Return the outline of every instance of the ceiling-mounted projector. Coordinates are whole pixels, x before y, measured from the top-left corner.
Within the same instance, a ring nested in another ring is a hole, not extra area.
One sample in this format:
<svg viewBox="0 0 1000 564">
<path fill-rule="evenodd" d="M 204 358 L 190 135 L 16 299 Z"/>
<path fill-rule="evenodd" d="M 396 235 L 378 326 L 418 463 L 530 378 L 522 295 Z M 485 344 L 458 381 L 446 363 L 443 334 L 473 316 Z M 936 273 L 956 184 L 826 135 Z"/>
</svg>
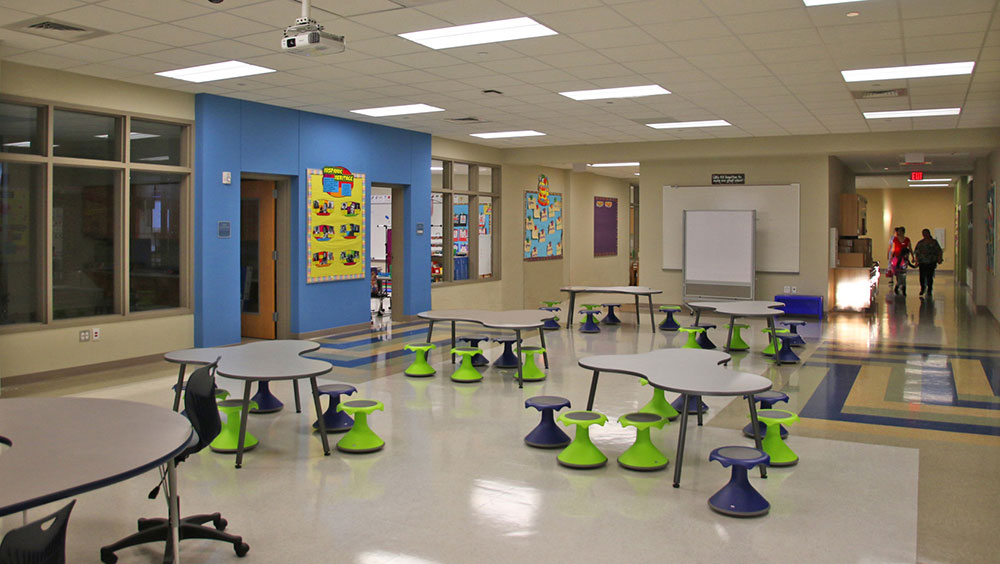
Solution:
<svg viewBox="0 0 1000 564">
<path fill-rule="evenodd" d="M 310 17 L 310 0 L 302 0 L 302 16 L 296 19 L 294 24 L 285 28 L 281 44 L 282 50 L 289 53 L 307 56 L 320 52 L 330 52 L 322 54 L 329 54 L 342 52 L 347 48 L 344 36 L 332 34 L 324 31 L 324 27 Z"/>
</svg>

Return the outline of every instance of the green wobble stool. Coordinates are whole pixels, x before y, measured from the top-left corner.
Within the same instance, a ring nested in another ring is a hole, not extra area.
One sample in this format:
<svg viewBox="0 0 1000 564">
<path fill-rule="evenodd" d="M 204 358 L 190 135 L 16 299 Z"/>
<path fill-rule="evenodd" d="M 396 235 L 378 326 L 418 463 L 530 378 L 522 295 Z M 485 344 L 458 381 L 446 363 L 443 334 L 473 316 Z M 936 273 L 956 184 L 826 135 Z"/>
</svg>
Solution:
<svg viewBox="0 0 1000 564">
<path fill-rule="evenodd" d="M 544 348 L 539 346 L 522 346 L 521 349 L 525 359 L 522 368 L 522 380 L 526 382 L 539 381 L 546 379 L 546 375 L 536 364 L 535 359 L 535 355 L 546 352 Z"/>
<path fill-rule="evenodd" d="M 226 420 L 217 436 L 208 446 L 212 451 L 222 453 L 236 453 L 238 448 L 240 420 L 243 403 L 242 399 L 227 399 L 217 402 L 218 411 L 226 416 Z M 244 440 L 244 452 L 254 448 L 260 443 L 257 438 L 247 431 Z M 256 402 L 250 400 L 249 405 L 251 410 L 257 407 Z"/>
<path fill-rule="evenodd" d="M 700 333 L 704 333 L 705 328 L 701 327 L 681 327 L 677 330 L 680 332 L 687 333 L 688 336 L 687 341 L 681 348 L 690 348 L 699 349 L 703 348 L 697 343 L 697 338 Z"/>
<path fill-rule="evenodd" d="M 771 459 L 770 466 L 793 466 L 799 461 L 799 457 L 782 439 L 780 435 L 780 424 L 789 425 L 799 420 L 798 415 L 790 411 L 774 409 L 763 409 L 757 411 L 758 421 L 766 425 L 766 431 L 763 439 L 761 448 Z"/>
<path fill-rule="evenodd" d="M 590 438 L 589 429 L 590 425 L 604 425 L 608 419 L 605 415 L 594 411 L 570 411 L 559 416 L 558 421 L 567 426 L 576 424 L 577 428 L 573 441 L 557 456 L 558 463 L 563 466 L 579 469 L 588 469 L 602 467 L 607 463 L 607 458 L 593 443 Z"/>
<path fill-rule="evenodd" d="M 668 421 L 672 421 L 679 417 L 679 413 L 665 398 L 665 394 L 664 390 L 653 387 L 653 395 L 649 402 L 638 411 L 641 413 L 647 413 L 659 415 Z M 639 379 L 641 385 L 649 385 L 648 381 L 644 377 Z"/>
<path fill-rule="evenodd" d="M 367 420 L 368 415 L 376 410 L 384 411 L 384 404 L 375 400 L 361 399 L 342 401 L 338 407 L 338 411 L 343 411 L 354 418 L 354 424 L 335 446 L 339 451 L 350 453 L 365 453 L 374 452 L 382 449 L 386 443 L 369 426 Z"/>
<path fill-rule="evenodd" d="M 452 354 L 460 355 L 462 359 L 460 366 L 451 376 L 451 380 L 462 383 L 469 383 L 481 381 L 483 377 L 475 368 L 472 363 L 472 357 L 483 352 L 479 348 L 469 347 L 456 347 L 451 350 Z"/>
<path fill-rule="evenodd" d="M 741 330 L 749 328 L 749 324 L 732 324 L 732 337 L 729 346 L 729 351 L 745 351 L 750 349 L 749 345 L 742 339 Z M 730 324 L 726 324 L 725 327 L 730 328 Z"/>
<path fill-rule="evenodd" d="M 408 368 L 404 371 L 404 375 L 411 377 L 429 377 L 434 375 L 436 371 L 427 361 L 427 352 L 437 347 L 431 343 L 416 343 L 406 345 L 403 349 L 415 352 L 415 358 Z"/>
<path fill-rule="evenodd" d="M 624 415 L 619 418 L 619 423 L 624 427 L 632 426 L 636 428 L 636 442 L 618 458 L 619 465 L 627 469 L 639 471 L 652 471 L 664 469 L 668 464 L 668 459 L 652 442 L 650 438 L 650 427 L 661 428 L 667 423 L 667 419 L 654 413 L 637 412 Z"/>
<path fill-rule="evenodd" d="M 765 327 L 760 331 L 768 336 L 768 345 L 761 351 L 763 355 L 772 356 L 775 354 L 774 345 L 774 341 L 771 337 L 769 328 Z M 774 334 L 779 334 L 790 333 L 790 329 L 776 329 Z M 780 340 L 778 346 L 780 351 L 781 345 Z"/>
</svg>

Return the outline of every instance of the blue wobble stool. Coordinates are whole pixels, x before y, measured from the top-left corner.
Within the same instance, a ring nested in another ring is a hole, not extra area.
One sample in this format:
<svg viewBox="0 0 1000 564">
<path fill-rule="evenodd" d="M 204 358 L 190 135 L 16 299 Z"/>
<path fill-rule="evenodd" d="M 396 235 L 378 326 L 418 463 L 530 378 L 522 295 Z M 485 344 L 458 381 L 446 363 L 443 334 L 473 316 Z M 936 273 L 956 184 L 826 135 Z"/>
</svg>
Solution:
<svg viewBox="0 0 1000 564">
<path fill-rule="evenodd" d="M 257 408 L 253 408 L 248 412 L 257 414 L 266 413 L 270 413 L 280 411 L 283 407 L 283 403 L 275 396 L 271 392 L 269 388 L 269 382 L 265 380 L 258 381 L 258 390 L 251 400 L 257 404 Z"/>
<path fill-rule="evenodd" d="M 704 331 L 699 333 L 697 337 L 697 342 L 702 349 L 715 349 L 716 345 L 709 339 L 708 333 L 708 329 L 714 329 L 717 325 L 705 323 L 700 323 L 692 326 L 693 327 L 699 327 L 704 329 Z"/>
<path fill-rule="evenodd" d="M 770 504 L 762 495 L 753 488 L 748 479 L 748 470 L 762 464 L 769 465 L 770 457 L 765 453 L 755 448 L 740 446 L 725 446 L 713 450 L 708 459 L 718 461 L 725 467 L 732 467 L 732 474 L 729 482 L 708 500 L 709 507 L 716 512 L 729 516 L 742 517 L 762 516 L 769 512 Z"/>
<path fill-rule="evenodd" d="M 569 436 L 555 424 L 554 412 L 564 408 L 572 407 L 569 399 L 557 396 L 535 396 L 525 400 L 525 408 L 532 407 L 541 412 L 541 420 L 537 426 L 524 437 L 524 442 L 529 446 L 540 448 L 560 448 L 568 445 L 571 441 Z"/>
<path fill-rule="evenodd" d="M 621 321 L 615 314 L 615 308 L 622 305 L 619 303 L 606 303 L 601 305 L 607 308 L 607 313 L 600 323 L 607 325 L 620 325 Z"/>
<path fill-rule="evenodd" d="M 699 406 L 700 404 L 702 414 L 709 410 L 709 406 L 703 402 L 701 396 L 689 395 L 686 409 L 684 408 L 683 395 L 681 395 L 669 404 L 679 413 L 694 414 L 699 414 Z M 701 424 L 699 420 L 699 425 Z"/>
<path fill-rule="evenodd" d="M 544 320 L 543 324 L 542 329 L 547 330 L 558 330 L 561 328 L 558 322 L 558 316 L 552 318 Z M 554 312 L 561 311 L 560 307 L 549 306 L 538 308 L 544 311 Z"/>
<path fill-rule="evenodd" d="M 793 341 L 797 338 L 801 338 L 797 334 L 785 333 L 778 333 L 777 336 L 780 343 L 780 349 L 776 357 L 779 362 L 786 363 L 795 363 L 800 362 L 800 358 L 795 353 L 792 349 L 791 341 Z"/>
<path fill-rule="evenodd" d="M 660 330 L 667 331 L 676 331 L 681 327 L 675 320 L 673 316 L 674 312 L 681 311 L 681 307 L 676 305 L 666 305 L 658 307 L 660 312 L 666 313 L 666 317 L 658 326 Z"/>
<path fill-rule="evenodd" d="M 479 343 L 482 341 L 489 341 L 489 336 L 468 336 L 466 337 L 461 337 L 457 340 L 463 341 L 468 343 L 470 348 L 479 348 Z M 472 365 L 476 367 L 489 366 L 490 362 L 481 352 L 472 357 Z"/>
<path fill-rule="evenodd" d="M 512 345 L 517 341 L 516 337 L 496 337 L 492 339 L 494 342 L 503 343 L 504 349 L 501 355 L 493 361 L 493 366 L 497 368 L 508 369 L 519 368 L 520 362 L 517 356 L 512 349 Z"/>
<path fill-rule="evenodd" d="M 787 403 L 789 399 L 789 395 L 779 391 L 770 390 L 753 395 L 754 400 L 760 404 L 760 409 L 772 409 L 776 403 L 783 402 Z M 748 423 L 743 429 L 743 434 L 749 438 L 753 438 L 752 423 Z M 766 424 L 758 420 L 759 437 L 763 438 L 766 433 Z M 779 425 L 781 440 L 787 439 L 788 431 L 784 425 Z"/>
<path fill-rule="evenodd" d="M 806 325 L 806 322 L 801 320 L 783 320 L 779 322 L 786 327 L 794 337 L 790 342 L 790 346 L 800 347 L 806 345 L 806 343 L 802 337 L 798 334 L 797 329 L 800 326 Z"/>
<path fill-rule="evenodd" d="M 327 433 L 338 433 L 347 431 L 353 426 L 354 421 L 347 413 L 338 410 L 338 408 L 342 395 L 352 395 L 357 391 L 354 386 L 347 384 L 330 384 L 317 387 L 319 395 L 329 395 L 329 402 L 327 410 L 323 413 L 323 419 Z M 313 423 L 313 429 L 319 429 L 319 422 L 318 420 Z"/>
<path fill-rule="evenodd" d="M 579 330 L 580 332 L 587 333 L 596 333 L 600 332 L 600 328 L 595 318 L 595 317 L 599 312 L 593 310 L 585 309 L 578 312 L 586 316 L 584 323 Z"/>
</svg>

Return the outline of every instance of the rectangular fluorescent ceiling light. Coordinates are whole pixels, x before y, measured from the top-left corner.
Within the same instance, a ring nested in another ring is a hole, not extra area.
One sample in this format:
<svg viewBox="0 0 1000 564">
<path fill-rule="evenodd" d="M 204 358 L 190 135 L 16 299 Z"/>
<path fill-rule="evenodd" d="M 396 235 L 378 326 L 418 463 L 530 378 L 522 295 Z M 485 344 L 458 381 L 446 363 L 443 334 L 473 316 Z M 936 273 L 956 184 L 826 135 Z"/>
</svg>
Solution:
<svg viewBox="0 0 1000 564">
<path fill-rule="evenodd" d="M 975 61 L 907 66 L 864 69 L 841 71 L 846 82 L 856 82 L 916 78 L 970 74 L 974 71 Z"/>
<path fill-rule="evenodd" d="M 622 162 L 618 163 L 591 163 L 587 165 L 594 168 L 611 167 L 623 167 L 638 166 L 641 164 L 638 162 Z"/>
<path fill-rule="evenodd" d="M 665 123 L 654 123 L 644 124 L 655 129 L 671 129 L 694 128 L 716 127 L 725 126 L 731 126 L 731 124 L 724 120 L 708 120 L 704 121 L 671 122 Z"/>
<path fill-rule="evenodd" d="M 671 92 L 658 85 L 643 85 L 639 86 L 622 87 L 588 90 L 560 92 L 559 94 L 579 101 L 607 99 L 643 97 L 648 96 L 671 94 Z"/>
<path fill-rule="evenodd" d="M 9 147 L 16 147 L 27 148 L 31 147 L 31 141 L 22 141 L 20 142 L 16 142 L 6 143 L 2 146 Z"/>
<path fill-rule="evenodd" d="M 927 178 L 920 180 L 909 180 L 909 182 L 914 183 L 937 182 L 949 182 L 953 179 L 949 178 Z"/>
<path fill-rule="evenodd" d="M 923 117 L 945 116 L 956 115 L 960 114 L 961 108 L 939 108 L 937 109 L 914 110 L 865 112 L 863 116 L 867 119 L 881 119 L 900 118 Z"/>
<path fill-rule="evenodd" d="M 272 69 L 232 60 L 223 62 L 155 73 L 155 75 L 198 83 L 276 72 Z"/>
<path fill-rule="evenodd" d="M 161 135 L 136 132 L 130 132 L 130 139 L 134 140 L 150 138 L 157 138 Z M 109 134 L 106 133 L 93 136 L 96 138 L 105 139 L 109 139 Z"/>
<path fill-rule="evenodd" d="M 366 115 L 372 117 L 382 117 L 444 111 L 444 109 L 424 104 L 411 104 L 409 105 L 404 105 L 374 108 L 351 110 L 351 112 Z"/>
<path fill-rule="evenodd" d="M 803 0 L 804 5 L 808 7 L 826 5 L 846 3 L 861 2 L 866 0 Z"/>
<path fill-rule="evenodd" d="M 432 171 L 443 171 L 443 166 L 431 166 L 430 169 Z"/>
<path fill-rule="evenodd" d="M 941 183 L 939 184 L 912 184 L 908 186 L 910 187 L 946 187 L 950 185 L 948 184 Z"/>
<path fill-rule="evenodd" d="M 547 135 L 544 133 L 532 130 L 521 130 L 519 131 L 493 132 L 489 133 L 483 133 L 469 134 L 472 136 L 485 139 L 512 138 L 517 137 L 542 136 Z"/>
<path fill-rule="evenodd" d="M 527 17 L 516 18 L 464 25 L 398 34 L 403 38 L 420 44 L 433 49 L 441 49 L 498 42 L 553 35 L 558 33 Z"/>
</svg>

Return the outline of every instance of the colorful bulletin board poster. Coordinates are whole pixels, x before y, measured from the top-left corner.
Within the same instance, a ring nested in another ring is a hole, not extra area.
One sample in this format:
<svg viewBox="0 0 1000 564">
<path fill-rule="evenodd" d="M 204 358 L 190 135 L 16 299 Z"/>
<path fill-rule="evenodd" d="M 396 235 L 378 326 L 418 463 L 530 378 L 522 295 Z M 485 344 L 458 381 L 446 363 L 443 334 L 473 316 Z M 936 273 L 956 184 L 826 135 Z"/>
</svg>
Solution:
<svg viewBox="0 0 1000 564">
<path fill-rule="evenodd" d="M 562 258 L 563 250 L 563 195 L 547 193 L 547 180 L 546 190 L 537 192 L 526 192 L 524 256 L 525 261 L 545 260 Z M 540 189 L 542 183 L 540 178 Z"/>
<path fill-rule="evenodd" d="M 617 198 L 599 197 L 594 197 L 594 257 L 617 256 L 618 238 L 618 202 Z"/>
<path fill-rule="evenodd" d="M 993 275 L 996 271 L 996 265 L 995 261 L 997 229 L 996 222 L 996 184 L 994 180 L 988 188 L 985 214 L 986 216 L 986 245 L 987 271 Z"/>
<path fill-rule="evenodd" d="M 307 229 L 308 251 L 307 283 L 314 283 L 365 278 L 365 181 L 364 174 L 353 174 L 345 167 L 325 167 L 321 169 L 308 169 Z"/>
</svg>

